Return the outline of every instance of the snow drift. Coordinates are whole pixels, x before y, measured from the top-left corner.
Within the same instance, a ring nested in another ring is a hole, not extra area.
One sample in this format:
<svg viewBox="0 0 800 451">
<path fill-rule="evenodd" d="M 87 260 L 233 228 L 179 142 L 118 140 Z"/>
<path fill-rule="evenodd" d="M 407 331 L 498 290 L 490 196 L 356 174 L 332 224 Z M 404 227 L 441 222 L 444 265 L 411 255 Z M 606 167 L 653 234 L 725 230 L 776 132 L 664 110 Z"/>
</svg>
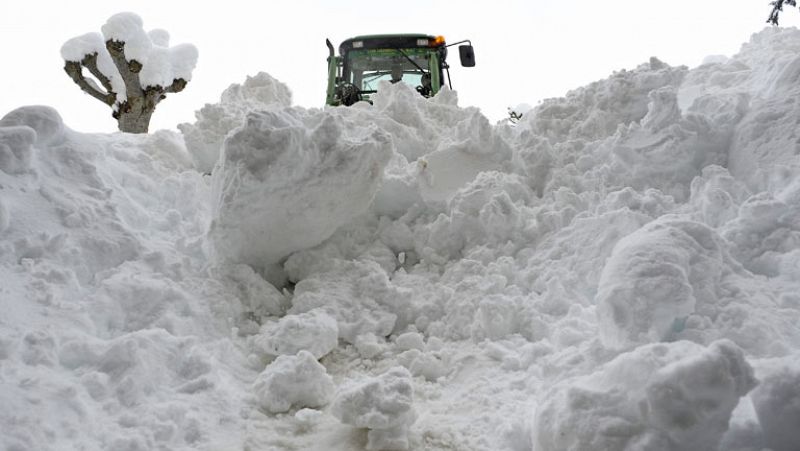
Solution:
<svg viewBox="0 0 800 451">
<path fill-rule="evenodd" d="M 0 445 L 14 450 L 81 449 L 446 449 L 527 451 L 656 449 L 661 450 L 789 451 L 798 443 L 798 349 L 800 345 L 800 169 L 796 132 L 800 31 L 774 28 L 758 33 L 733 58 L 713 58 L 697 68 L 673 67 L 654 59 L 531 108 L 516 126 L 489 123 L 476 108 L 459 108 L 455 92 L 444 90 L 429 101 L 402 84 L 382 86 L 372 105 L 319 109 L 293 108 L 288 88 L 263 73 L 225 91 L 219 104 L 206 106 L 178 133 L 89 135 L 71 131 L 53 109 L 23 106 L 0 120 L 0 320 Z"/>
</svg>

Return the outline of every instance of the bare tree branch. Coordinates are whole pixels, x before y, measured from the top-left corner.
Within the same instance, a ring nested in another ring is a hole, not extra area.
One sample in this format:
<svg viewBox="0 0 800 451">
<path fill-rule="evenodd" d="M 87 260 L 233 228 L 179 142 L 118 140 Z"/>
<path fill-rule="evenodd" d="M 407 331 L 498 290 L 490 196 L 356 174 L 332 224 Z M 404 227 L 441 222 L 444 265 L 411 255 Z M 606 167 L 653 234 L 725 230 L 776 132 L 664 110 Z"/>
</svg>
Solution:
<svg viewBox="0 0 800 451">
<path fill-rule="evenodd" d="M 134 60 L 130 62 L 125 58 L 124 49 L 125 43 L 121 41 L 109 40 L 106 43 L 106 47 L 116 67 L 122 78 L 125 85 L 127 96 L 129 98 L 144 95 L 140 82 L 138 73 L 142 66 Z M 137 70 L 133 71 L 131 66 Z"/>
<path fill-rule="evenodd" d="M 767 21 L 767 22 L 777 26 L 778 25 L 779 15 L 782 12 L 784 4 L 792 6 L 796 6 L 796 0 L 775 0 L 769 3 L 773 6 L 773 8 Z"/>
<path fill-rule="evenodd" d="M 97 64 L 98 53 L 93 53 L 85 56 L 81 62 L 82 65 L 87 68 L 90 72 L 102 85 L 108 93 L 113 93 L 113 88 L 111 84 L 110 79 L 98 69 Z"/>
<path fill-rule="evenodd" d="M 71 61 L 67 61 L 64 68 L 66 72 L 75 83 L 85 92 L 95 98 L 110 106 L 113 105 L 116 100 L 116 94 L 112 92 L 104 93 L 97 89 L 96 85 L 87 81 L 83 76 L 81 63 Z"/>
<path fill-rule="evenodd" d="M 186 86 L 188 82 L 184 78 L 179 78 L 173 80 L 172 84 L 164 89 L 164 93 L 177 93 L 182 91 Z"/>
</svg>

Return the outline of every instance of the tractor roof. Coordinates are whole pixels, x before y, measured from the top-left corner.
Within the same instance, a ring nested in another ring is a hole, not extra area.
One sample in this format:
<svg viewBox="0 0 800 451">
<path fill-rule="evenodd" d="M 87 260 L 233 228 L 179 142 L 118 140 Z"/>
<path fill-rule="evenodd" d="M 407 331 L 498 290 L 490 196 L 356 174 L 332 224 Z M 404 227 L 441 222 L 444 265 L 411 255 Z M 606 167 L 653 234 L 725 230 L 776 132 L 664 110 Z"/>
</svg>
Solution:
<svg viewBox="0 0 800 451">
<path fill-rule="evenodd" d="M 340 55 L 344 55 L 347 51 L 354 49 L 371 49 L 402 48 L 431 47 L 431 44 L 422 46 L 418 44 L 418 40 L 424 39 L 431 43 L 436 41 L 437 37 L 432 35 L 412 33 L 406 34 L 391 34 L 367 35 L 357 36 L 346 40 L 341 43 L 339 49 Z M 437 47 L 444 44 L 443 37 L 440 45 L 438 42 Z"/>
</svg>

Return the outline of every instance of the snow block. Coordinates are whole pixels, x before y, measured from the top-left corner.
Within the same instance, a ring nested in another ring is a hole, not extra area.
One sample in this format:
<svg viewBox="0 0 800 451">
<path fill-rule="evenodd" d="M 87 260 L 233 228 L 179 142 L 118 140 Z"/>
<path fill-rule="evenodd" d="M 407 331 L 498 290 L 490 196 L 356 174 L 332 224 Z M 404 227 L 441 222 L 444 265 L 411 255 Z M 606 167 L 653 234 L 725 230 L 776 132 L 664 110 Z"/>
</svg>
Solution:
<svg viewBox="0 0 800 451">
<path fill-rule="evenodd" d="M 335 319 L 320 309 L 316 309 L 305 313 L 285 316 L 278 321 L 262 325 L 260 333 L 252 339 L 253 345 L 261 352 L 267 355 L 294 355 L 302 350 L 308 351 L 317 359 L 326 355 L 336 347 L 338 342 L 338 327 Z"/>
<path fill-rule="evenodd" d="M 409 426 L 415 421 L 416 417 L 413 407 L 413 387 L 411 374 L 405 368 L 395 367 L 377 377 L 369 377 L 362 380 L 354 381 L 340 389 L 333 402 L 331 412 L 344 423 L 358 427 L 369 429 L 366 450 L 400 449 L 408 449 L 407 435 Z"/>
<path fill-rule="evenodd" d="M 723 340 L 712 343 L 708 348 L 686 341 L 663 344 L 646 345 L 619 356 L 594 373 L 568 382 L 550 391 L 537 409 L 533 430 L 534 451 L 551 451 L 562 450 L 583 451 L 642 450 L 654 451 L 717 450 L 732 413 L 741 398 L 756 384 L 752 369 L 745 359 L 742 350 L 731 341 Z"/>
<path fill-rule="evenodd" d="M 309 351 L 301 351 L 295 356 L 280 356 L 268 366 L 258 377 L 253 385 L 253 389 L 258 399 L 259 405 L 270 413 L 285 413 L 293 407 L 301 408 L 306 407 L 316 408 L 326 405 L 332 396 L 335 388 L 332 378 L 328 375 L 324 366 L 320 364 Z"/>
<path fill-rule="evenodd" d="M 668 339 L 678 331 L 681 321 L 694 311 L 699 303 L 716 301 L 716 287 L 724 271 L 724 255 L 719 243 L 719 238 L 713 230 L 703 224 L 682 219 L 676 216 L 666 215 L 646 225 L 617 243 L 602 272 L 595 300 L 601 337 L 605 346 L 620 347 Z"/>
<path fill-rule="evenodd" d="M 249 264 L 255 267 L 266 267 L 299 250 L 316 246 L 332 235 L 334 231 L 368 209 L 382 177 L 383 169 L 392 154 L 392 144 L 388 135 L 370 124 L 353 109 L 310 110 L 288 109 L 248 113 L 245 124 L 226 139 L 221 164 L 214 174 L 214 212 L 209 235 L 218 260 Z"/>
</svg>

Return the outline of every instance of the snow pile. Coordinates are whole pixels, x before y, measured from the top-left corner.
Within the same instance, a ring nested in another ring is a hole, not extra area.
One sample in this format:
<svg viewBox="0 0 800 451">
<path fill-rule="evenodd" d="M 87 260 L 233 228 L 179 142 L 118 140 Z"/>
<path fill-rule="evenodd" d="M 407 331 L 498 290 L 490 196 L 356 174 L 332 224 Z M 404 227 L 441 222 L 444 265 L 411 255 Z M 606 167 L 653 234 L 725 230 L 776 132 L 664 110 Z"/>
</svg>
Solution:
<svg viewBox="0 0 800 451">
<path fill-rule="evenodd" d="M 205 234 L 209 208 L 204 198 L 208 190 L 198 174 L 176 171 L 176 162 L 187 157 L 178 136 L 160 132 L 153 135 L 83 135 L 66 128 L 57 112 L 48 107 L 22 107 L 0 119 L 0 147 L 18 158 L 13 168 L 3 165 L 0 181 L 4 217 L 0 241 L 0 277 L 4 281 L 0 303 L 4 313 L 0 330 L 3 388 L 0 392 L 4 449 L 55 449 L 78 448 L 149 449 L 160 447 L 193 447 L 200 442 L 228 442 L 210 427 L 223 417 L 234 415 L 241 394 L 225 386 L 224 354 L 229 350 L 227 316 L 237 314 L 234 304 L 198 304 L 195 300 L 210 287 L 194 278 L 198 246 L 192 242 Z M 210 415 L 192 407 L 193 401 L 218 405 L 216 413 Z M 25 154 L 25 171 L 19 172 L 19 156 Z"/>
<path fill-rule="evenodd" d="M 408 437 L 408 428 L 415 421 L 416 417 L 413 407 L 413 386 L 410 373 L 402 367 L 394 367 L 379 376 L 351 382 L 340 389 L 332 405 L 332 414 L 347 424 L 368 429 L 366 450 L 403 450 L 409 448 Z"/>
<path fill-rule="evenodd" d="M 198 170 L 204 172 L 210 172 L 218 160 L 221 152 L 223 140 L 230 131 L 240 126 L 248 112 L 267 108 L 271 105 L 278 107 L 286 107 L 291 105 L 291 93 L 285 84 L 275 79 L 266 73 L 262 72 L 252 77 L 248 76 L 244 84 L 232 84 L 223 92 L 219 103 L 206 105 L 195 113 L 197 120 L 194 124 L 185 123 L 177 125 L 184 136 L 187 148 L 192 155 Z"/>
<path fill-rule="evenodd" d="M 51 108 L 26 106 L 0 119 L 0 357 L 1 447 L 16 449 L 396 449 L 537 451 L 650 449 L 657 450 L 787 451 L 796 448 L 800 303 L 800 164 L 795 147 L 799 31 L 770 29 L 758 34 L 732 58 L 712 58 L 698 68 L 672 67 L 656 59 L 528 109 L 517 124 L 490 124 L 476 108 L 460 108 L 452 90 L 426 100 L 403 84 L 382 85 L 370 104 L 318 110 L 293 107 L 287 87 L 263 73 L 228 89 L 218 104 L 205 106 L 183 133 L 89 135 L 72 132 Z M 111 28 L 131 39 L 163 46 L 168 36 L 157 31 L 145 36 L 129 16 Z"/>
<path fill-rule="evenodd" d="M 534 450 L 654 450 L 673 451 L 693 449 L 716 450 L 738 401 L 755 385 L 755 378 L 741 350 L 730 341 L 718 341 L 706 348 L 689 342 L 647 345 L 619 356 L 594 373 L 552 390 L 537 410 L 534 431 Z"/>
<path fill-rule="evenodd" d="M 249 112 L 244 124 L 226 139 L 218 170 L 214 174 L 214 214 L 209 235 L 218 259 L 264 268 L 276 263 L 293 252 L 316 245 L 328 238 L 340 226 L 367 210 L 380 182 L 383 168 L 391 155 L 390 140 L 386 133 L 376 127 L 365 125 L 366 115 L 356 110 L 338 109 L 327 111 L 292 109 Z"/>
<path fill-rule="evenodd" d="M 281 355 L 267 367 L 259 376 L 253 385 L 253 389 L 259 401 L 259 405 L 271 413 L 287 412 L 291 407 L 320 407 L 326 405 L 332 397 L 335 389 L 332 378 L 327 374 L 325 367 L 318 363 L 315 357 L 307 351 L 301 351 L 294 355 Z"/>
</svg>

